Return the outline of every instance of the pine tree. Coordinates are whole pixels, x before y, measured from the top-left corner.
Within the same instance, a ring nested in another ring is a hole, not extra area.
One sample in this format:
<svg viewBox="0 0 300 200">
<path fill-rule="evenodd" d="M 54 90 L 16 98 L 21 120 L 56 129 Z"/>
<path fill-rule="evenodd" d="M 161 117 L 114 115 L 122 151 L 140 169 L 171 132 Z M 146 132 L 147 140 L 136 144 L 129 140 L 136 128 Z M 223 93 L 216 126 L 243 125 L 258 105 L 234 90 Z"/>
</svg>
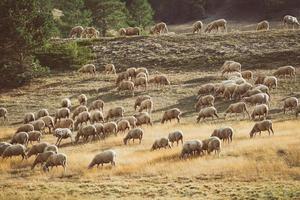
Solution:
<svg viewBox="0 0 300 200">
<path fill-rule="evenodd" d="M 151 6 L 148 1 L 149 0 L 131 0 L 129 4 L 128 2 L 128 8 L 130 15 L 131 20 L 130 21 L 130 25 L 135 26 L 143 27 L 143 28 L 153 23 L 153 17 L 154 13 Z"/>
</svg>

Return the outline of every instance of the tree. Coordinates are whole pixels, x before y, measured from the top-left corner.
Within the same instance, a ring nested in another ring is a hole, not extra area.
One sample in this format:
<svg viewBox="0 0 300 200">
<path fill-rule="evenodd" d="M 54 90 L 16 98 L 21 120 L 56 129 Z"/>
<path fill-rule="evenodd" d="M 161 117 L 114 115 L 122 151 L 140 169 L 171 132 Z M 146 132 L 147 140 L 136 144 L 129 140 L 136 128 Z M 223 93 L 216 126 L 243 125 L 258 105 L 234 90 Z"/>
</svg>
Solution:
<svg viewBox="0 0 300 200">
<path fill-rule="evenodd" d="M 152 24 L 153 22 L 153 17 L 154 13 L 151 6 L 148 1 L 149 0 L 132 0 L 127 3 L 127 4 L 130 15 L 131 20 L 129 25 L 142 27 L 144 28 L 148 25 Z"/>
</svg>

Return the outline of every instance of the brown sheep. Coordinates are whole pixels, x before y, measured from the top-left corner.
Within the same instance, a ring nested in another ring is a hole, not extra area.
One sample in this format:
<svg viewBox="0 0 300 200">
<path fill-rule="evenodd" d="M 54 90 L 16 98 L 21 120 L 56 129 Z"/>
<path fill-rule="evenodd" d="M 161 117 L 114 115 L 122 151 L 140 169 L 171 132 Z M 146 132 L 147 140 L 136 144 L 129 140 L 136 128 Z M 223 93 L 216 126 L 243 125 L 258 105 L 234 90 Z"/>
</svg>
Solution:
<svg viewBox="0 0 300 200">
<path fill-rule="evenodd" d="M 154 35 L 155 34 L 160 35 L 164 33 L 168 33 L 168 29 L 166 23 L 162 22 L 155 24 L 152 28 L 151 26 L 150 33 L 150 34 Z"/>
<path fill-rule="evenodd" d="M 141 68 L 137 68 L 136 71 L 136 75 L 137 75 L 142 72 L 146 74 L 148 79 L 149 75 L 149 73 L 147 68 L 143 67 L 139 67 Z"/>
<path fill-rule="evenodd" d="M 94 74 L 95 76 L 96 72 L 96 68 L 94 64 L 87 64 L 83 66 L 77 71 L 80 73 L 85 73 Z"/>
<path fill-rule="evenodd" d="M 104 69 L 105 74 L 112 74 L 116 75 L 116 71 L 115 66 L 114 64 L 107 64 L 104 66 L 105 70 Z"/>
<path fill-rule="evenodd" d="M 99 32 L 93 27 L 87 27 L 83 30 L 82 35 L 82 37 L 85 38 L 98 38 L 99 36 Z"/>
<path fill-rule="evenodd" d="M 108 135 L 112 133 L 116 135 L 117 135 L 117 124 L 114 122 L 108 122 L 104 124 L 103 127 L 103 132 L 104 138 L 108 136 Z"/>
<path fill-rule="evenodd" d="M 118 93 L 121 94 L 122 92 L 129 91 L 132 95 L 133 97 L 134 95 L 134 91 L 135 83 L 134 83 L 131 81 L 127 81 L 123 80 L 119 85 L 117 89 Z"/>
<path fill-rule="evenodd" d="M 135 139 L 139 139 L 139 143 L 141 143 L 143 136 L 144 132 L 143 129 L 139 128 L 135 128 L 135 129 L 130 130 L 123 140 L 124 144 L 127 145 L 128 140 L 131 140 L 132 138 L 133 142 L 133 144 Z"/>
<path fill-rule="evenodd" d="M 175 142 L 177 143 L 177 147 L 180 140 L 183 145 L 183 132 L 181 131 L 175 131 L 170 133 L 169 132 L 168 138 L 171 143 L 171 144 L 173 147 L 173 143 Z"/>
<path fill-rule="evenodd" d="M 151 99 L 152 98 L 148 95 L 144 95 L 142 96 L 138 96 L 135 102 L 134 107 L 135 111 L 137 108 L 138 107 L 139 107 L 143 101 L 147 99 Z"/>
<path fill-rule="evenodd" d="M 140 28 L 136 27 L 130 27 L 126 28 L 121 28 L 119 31 L 120 36 L 131 36 L 140 35 Z"/>
<path fill-rule="evenodd" d="M 50 116 L 45 116 L 41 118 L 40 119 L 44 121 L 45 125 L 46 126 L 44 127 L 49 129 L 49 133 L 51 133 L 51 128 L 54 128 L 54 121 L 52 117 Z"/>
<path fill-rule="evenodd" d="M 97 110 L 92 112 L 91 113 L 91 121 L 90 119 L 91 124 L 92 124 L 100 122 L 104 122 L 104 117 L 101 111 Z"/>
<path fill-rule="evenodd" d="M 135 78 L 137 74 L 136 73 L 136 68 L 134 67 L 130 67 L 132 68 L 129 68 L 125 71 L 130 75 L 128 76 L 132 79 L 131 80 L 135 79 Z"/>
<path fill-rule="evenodd" d="M 227 140 L 228 143 L 232 142 L 233 133 L 233 129 L 230 127 L 227 127 L 223 128 L 215 129 L 212 134 L 211 137 L 215 136 L 216 137 L 217 137 L 224 142 Z"/>
<path fill-rule="evenodd" d="M 294 78 L 295 80 L 296 76 L 296 71 L 294 67 L 292 66 L 282 66 L 284 67 L 279 67 L 273 74 L 274 76 L 280 78 L 278 77 L 284 76 L 286 79 L 286 75 L 287 76 L 291 78 Z"/>
<path fill-rule="evenodd" d="M 272 121 L 270 120 L 263 120 L 265 121 L 261 121 L 256 123 L 255 124 L 249 134 L 251 139 L 256 133 L 259 133 L 261 136 L 261 132 L 264 131 L 268 131 L 268 132 L 270 136 L 270 129 L 274 136 L 273 126 L 272 125 Z"/>
<path fill-rule="evenodd" d="M 247 71 L 243 71 L 241 72 L 242 78 L 243 78 L 247 80 L 253 80 L 253 72 L 249 70 L 245 70 Z"/>
<path fill-rule="evenodd" d="M 137 119 L 133 116 L 130 116 L 123 118 L 123 120 L 127 120 L 130 124 L 131 128 L 135 128 L 136 127 Z"/>
<path fill-rule="evenodd" d="M 236 102 L 238 103 L 234 103 L 229 106 L 226 110 L 224 115 L 226 119 L 226 115 L 228 114 L 235 113 L 237 118 L 237 114 L 242 113 L 243 113 L 243 117 L 245 118 L 245 114 L 246 112 L 250 119 L 250 117 L 249 112 L 247 110 L 246 103 L 244 102 Z"/>
<path fill-rule="evenodd" d="M 202 27 L 203 29 L 203 25 L 202 21 L 196 21 L 193 25 L 193 31 L 192 32 L 193 34 L 197 33 L 201 33 Z"/>
<path fill-rule="evenodd" d="M 137 74 L 135 78 L 139 78 L 142 77 L 146 79 L 148 82 L 148 77 L 146 73 L 142 72 L 141 72 Z"/>
<path fill-rule="evenodd" d="M 31 124 L 26 124 L 22 125 L 17 129 L 15 133 L 23 132 L 27 132 L 27 133 L 34 130 L 34 126 Z"/>
<path fill-rule="evenodd" d="M 42 120 L 35 120 L 37 121 L 33 121 L 29 123 L 32 124 L 34 126 L 34 130 L 44 132 L 45 126 L 45 122 Z"/>
<path fill-rule="evenodd" d="M 36 141 L 39 142 L 40 142 L 40 141 L 42 134 L 40 131 L 32 131 L 28 133 L 28 143 L 29 141 L 32 145 L 32 142 Z"/>
<path fill-rule="evenodd" d="M 231 100 L 233 97 L 234 92 L 238 85 L 234 83 L 230 84 L 227 84 L 225 87 L 225 91 L 224 89 L 223 95 L 224 99 Z"/>
<path fill-rule="evenodd" d="M 143 77 L 137 77 L 134 82 L 134 86 L 138 89 L 138 87 L 144 87 L 145 92 L 147 89 L 148 83 L 147 82 L 147 78 Z"/>
<path fill-rule="evenodd" d="M 102 112 L 104 108 L 104 104 L 105 104 L 103 100 L 99 99 L 94 101 L 93 101 L 90 106 L 89 109 L 89 111 L 94 110 L 102 110 Z"/>
<path fill-rule="evenodd" d="M 198 95 L 204 95 L 213 94 L 215 91 L 215 85 L 211 83 L 208 83 L 203 85 L 199 88 L 198 93 Z"/>
<path fill-rule="evenodd" d="M 129 121 L 124 119 L 120 120 L 117 124 L 117 132 L 119 132 L 126 133 L 124 132 L 128 129 L 129 131 L 131 127 Z"/>
<path fill-rule="evenodd" d="M 220 28 L 223 29 L 224 32 L 227 32 L 227 21 L 224 19 L 220 19 L 213 21 L 207 25 L 207 26 L 204 31 L 205 33 L 209 33 L 213 30 L 216 30 L 218 32 Z"/>
<path fill-rule="evenodd" d="M 196 112 L 197 111 L 198 111 L 203 107 L 214 106 L 215 97 L 211 95 L 208 95 L 200 97 L 195 105 Z"/>
<path fill-rule="evenodd" d="M 249 103 L 253 105 L 260 104 L 265 104 L 269 105 L 269 96 L 267 94 L 263 93 L 258 93 L 260 94 L 256 94 L 249 97 L 245 97 L 243 98 L 243 102 Z"/>
<path fill-rule="evenodd" d="M 270 89 L 275 88 L 276 90 L 277 86 L 277 78 L 274 76 L 269 76 L 265 77 L 263 84 L 265 85 Z"/>
<path fill-rule="evenodd" d="M 23 123 L 26 124 L 30 122 L 35 121 L 35 117 L 34 113 L 26 113 L 23 120 Z"/>
<path fill-rule="evenodd" d="M 117 87 L 122 81 L 127 81 L 129 79 L 129 75 L 128 72 L 124 71 L 126 72 L 123 72 L 119 73 L 116 79 L 116 83 Z"/>
<path fill-rule="evenodd" d="M 80 127 L 83 123 L 87 124 L 88 121 L 91 121 L 91 116 L 89 112 L 87 111 L 83 111 L 85 112 L 81 112 L 78 116 L 74 123 L 74 130 L 78 130 L 78 126 L 80 125 Z"/>
<path fill-rule="evenodd" d="M 171 144 L 170 146 L 169 141 L 167 138 L 161 138 L 156 140 L 155 140 L 151 148 L 151 151 L 158 149 L 165 148 L 171 148 Z"/>
<path fill-rule="evenodd" d="M 125 110 L 124 107 L 120 106 L 117 107 L 109 109 L 105 118 L 106 122 L 107 121 L 112 118 L 123 117 L 124 115 Z"/>
<path fill-rule="evenodd" d="M 150 113 L 144 112 L 140 112 L 142 113 L 134 114 L 134 117 L 137 119 L 136 126 L 140 126 L 144 124 L 149 125 L 153 126 L 151 125 L 153 125 L 152 120 L 149 114 Z"/>
<path fill-rule="evenodd" d="M 259 104 L 261 105 L 256 105 L 254 108 L 253 113 L 252 111 L 251 117 L 254 121 L 256 119 L 254 118 L 258 115 L 260 121 L 261 116 L 263 116 L 265 120 L 266 119 L 267 119 L 268 114 L 269 110 L 267 105 L 265 104 Z"/>
<path fill-rule="evenodd" d="M 170 109 L 166 111 L 165 111 L 162 117 L 161 123 L 164 124 L 164 122 L 170 121 L 170 123 L 172 119 L 177 119 L 177 122 L 180 123 L 180 115 L 183 113 L 177 108 L 172 108 L 174 109 Z"/>
<path fill-rule="evenodd" d="M 82 36 L 82 34 L 84 30 L 85 29 L 81 26 L 76 26 L 72 28 L 69 34 L 69 37 L 72 38 L 81 38 Z"/>
<path fill-rule="evenodd" d="M 291 112 L 294 108 L 295 109 L 295 111 L 298 106 L 299 105 L 298 100 L 296 97 L 289 97 L 285 99 L 284 100 L 283 111 L 285 115 L 285 113 L 287 108 L 291 108 L 290 109 Z"/>
<path fill-rule="evenodd" d="M 73 112 L 72 118 L 74 121 L 76 117 L 81 113 L 85 111 L 88 111 L 88 109 L 85 105 L 81 105 L 77 107 Z M 93 103 L 92 104 L 93 106 Z"/>
<path fill-rule="evenodd" d="M 141 111 L 145 110 L 149 113 L 151 114 L 153 107 L 153 101 L 151 99 L 147 99 L 143 101 L 142 102 L 139 108 L 139 112 L 143 112 Z"/>
<path fill-rule="evenodd" d="M 249 90 L 253 88 L 253 86 L 249 83 L 244 83 L 240 85 L 237 85 L 233 93 L 232 97 L 236 99 L 240 99 L 242 96 L 244 94 Z"/>
<path fill-rule="evenodd" d="M 211 117 L 213 119 L 215 115 L 218 119 L 219 117 L 217 111 L 215 107 L 208 107 L 201 109 L 199 113 L 197 118 L 196 119 L 198 124 L 203 117 L 203 120 L 208 117 Z"/>
<path fill-rule="evenodd" d="M 80 94 L 77 99 L 78 99 L 79 104 L 82 105 L 86 105 L 87 103 L 87 98 L 85 94 Z"/>
<path fill-rule="evenodd" d="M 170 84 L 170 82 L 166 76 L 167 75 L 156 75 L 155 77 L 149 80 L 149 83 L 153 83 L 158 85 L 157 86 L 171 85 Z"/>
<path fill-rule="evenodd" d="M 71 100 L 68 98 L 64 98 L 61 102 L 61 107 L 63 108 L 67 108 L 71 109 Z"/>
<path fill-rule="evenodd" d="M 40 118 L 45 116 L 49 116 L 49 113 L 47 109 L 41 109 L 37 111 L 36 115 L 36 119 L 40 119 Z"/>
<path fill-rule="evenodd" d="M 57 110 L 55 114 L 54 122 L 55 124 L 58 120 L 59 121 L 64 118 L 69 118 L 70 114 L 70 110 L 69 109 L 64 107 L 65 108 L 61 108 Z"/>
<path fill-rule="evenodd" d="M 225 61 L 222 67 L 221 66 L 222 74 L 223 77 L 225 73 L 237 72 L 241 72 L 241 64 L 237 62 L 233 61 Z"/>
<path fill-rule="evenodd" d="M 269 30 L 269 22 L 265 20 L 260 22 L 257 24 L 256 32 L 257 31 L 265 31 Z"/>
<path fill-rule="evenodd" d="M 0 107 L 0 119 L 2 116 L 4 121 L 8 121 L 8 117 L 7 116 L 8 112 L 6 108 L 2 107 Z"/>
<path fill-rule="evenodd" d="M 255 84 L 263 84 L 264 82 L 264 78 L 265 80 L 266 76 L 265 74 L 258 74 L 256 80 L 255 79 Z"/>
</svg>

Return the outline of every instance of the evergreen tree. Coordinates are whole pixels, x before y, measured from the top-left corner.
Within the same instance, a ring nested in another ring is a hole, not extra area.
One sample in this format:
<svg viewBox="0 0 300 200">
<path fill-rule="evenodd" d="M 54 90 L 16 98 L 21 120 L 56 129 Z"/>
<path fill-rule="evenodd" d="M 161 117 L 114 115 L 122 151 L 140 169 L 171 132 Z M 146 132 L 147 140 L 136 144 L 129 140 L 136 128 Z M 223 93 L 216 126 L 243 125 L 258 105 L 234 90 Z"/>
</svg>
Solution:
<svg viewBox="0 0 300 200">
<path fill-rule="evenodd" d="M 128 8 L 130 15 L 130 20 L 131 18 L 130 24 L 133 26 L 145 27 L 153 23 L 153 17 L 154 13 L 151 6 L 148 1 L 149 0 L 131 0 L 128 6 Z"/>
</svg>

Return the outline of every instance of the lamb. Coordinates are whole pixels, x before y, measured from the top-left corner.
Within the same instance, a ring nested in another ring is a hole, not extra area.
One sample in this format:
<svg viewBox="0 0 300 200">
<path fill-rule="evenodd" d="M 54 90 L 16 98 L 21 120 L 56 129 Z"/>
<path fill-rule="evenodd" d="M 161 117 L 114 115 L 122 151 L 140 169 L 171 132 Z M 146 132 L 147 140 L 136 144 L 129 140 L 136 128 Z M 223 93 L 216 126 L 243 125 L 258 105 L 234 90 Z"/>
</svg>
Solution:
<svg viewBox="0 0 300 200">
<path fill-rule="evenodd" d="M 126 71 L 131 79 L 132 80 L 136 77 L 137 73 L 136 75 L 136 68 L 134 67 L 130 67 L 132 68 L 128 68 Z"/>
<path fill-rule="evenodd" d="M 214 106 L 215 97 L 211 95 L 208 95 L 200 97 L 195 105 L 196 112 L 197 111 L 198 111 L 203 107 L 210 106 Z"/>
<path fill-rule="evenodd" d="M 47 161 L 49 157 L 55 154 L 55 153 L 51 151 L 46 151 L 48 152 L 39 153 L 36 157 L 31 167 L 31 171 L 32 170 L 34 169 L 36 165 L 41 164 L 41 166 Z"/>
<path fill-rule="evenodd" d="M 213 94 L 215 91 L 215 85 L 211 83 L 207 83 L 209 84 L 205 84 L 200 87 L 198 91 L 198 95 L 204 95 Z"/>
<path fill-rule="evenodd" d="M 99 100 L 96 100 L 92 102 L 90 108 L 89 106 L 89 111 L 94 110 L 98 110 L 96 109 L 101 110 L 103 111 L 104 107 L 104 103 L 105 104 L 103 100 L 97 99 Z"/>
<path fill-rule="evenodd" d="M 148 86 L 147 78 L 143 77 L 137 77 L 134 82 L 134 87 L 138 88 L 139 87 L 144 87 L 145 92 L 146 91 Z"/>
<path fill-rule="evenodd" d="M 74 123 L 74 130 L 77 130 L 79 125 L 82 125 L 83 123 L 87 124 L 88 121 L 91 121 L 91 116 L 89 112 L 87 111 L 83 111 L 85 112 L 81 112 L 78 116 Z"/>
<path fill-rule="evenodd" d="M 135 111 L 137 108 L 138 107 L 139 107 L 143 101 L 147 99 L 151 99 L 152 98 L 148 95 L 143 95 L 145 96 L 138 96 L 135 102 L 134 107 Z"/>
<path fill-rule="evenodd" d="M 134 89 L 136 81 L 134 84 L 132 81 L 125 81 L 123 80 L 119 85 L 117 89 L 118 92 L 121 93 L 121 91 L 128 91 L 132 93 L 132 96 L 134 96 Z"/>
<path fill-rule="evenodd" d="M 173 145 L 173 143 L 175 142 L 177 143 L 177 147 L 180 140 L 183 145 L 183 132 L 181 131 L 175 131 L 170 133 L 169 132 L 168 139 L 171 143 L 172 147 Z"/>
<path fill-rule="evenodd" d="M 8 157 L 9 158 L 10 158 L 14 156 L 22 156 L 22 159 L 23 161 L 25 157 L 26 159 L 26 150 L 25 146 L 24 146 L 21 144 L 16 144 L 14 145 L 8 146 L 4 151 L 2 155 L 3 160 L 4 159 Z"/>
<path fill-rule="evenodd" d="M 50 155 L 43 167 L 43 171 L 45 172 L 49 171 L 49 167 L 54 167 L 61 166 L 65 169 L 63 170 L 66 171 L 67 163 L 67 156 L 65 154 L 59 153 L 58 154 L 54 154 Z"/>
<path fill-rule="evenodd" d="M 32 145 L 32 142 L 36 141 L 39 142 L 40 142 L 40 141 L 42 134 L 40 131 L 32 131 L 28 133 L 28 143 L 29 141 Z"/>
<path fill-rule="evenodd" d="M 280 78 L 278 77 L 284 76 L 286 79 L 286 75 L 287 76 L 291 78 L 296 78 L 296 71 L 294 67 L 292 66 L 282 66 L 284 67 L 279 67 L 273 74 L 274 76 Z"/>
<path fill-rule="evenodd" d="M 63 118 L 69 118 L 70 114 L 70 110 L 68 108 L 64 107 L 63 108 L 57 109 L 56 113 L 55 114 L 54 122 L 56 123 L 57 121 L 62 119 Z"/>
<path fill-rule="evenodd" d="M 215 155 L 217 152 L 219 157 L 220 156 L 221 148 L 221 141 L 220 139 L 216 137 L 212 137 L 212 138 L 208 143 L 208 151 L 207 149 L 208 154 L 209 154 L 214 151 L 215 151 Z"/>
<path fill-rule="evenodd" d="M 232 98 L 240 99 L 242 96 L 244 94 L 249 90 L 253 88 L 253 86 L 249 83 L 244 83 L 240 85 L 238 85 L 236 86 L 232 96 L 234 97 Z"/>
<path fill-rule="evenodd" d="M 107 163 L 111 163 L 112 166 L 115 166 L 116 152 L 112 150 L 107 150 L 105 151 L 104 151 L 96 155 L 91 162 L 88 167 L 90 169 L 94 167 L 96 164 L 97 166 L 97 167 L 101 164 L 103 167 L 103 164 Z"/>
<path fill-rule="evenodd" d="M 218 32 L 220 27 L 221 28 L 222 28 L 224 32 L 227 32 L 227 21 L 224 19 L 219 19 L 214 21 L 213 21 L 207 25 L 206 29 L 204 31 L 205 33 L 209 33 L 213 30 L 216 30 Z"/>
<path fill-rule="evenodd" d="M 127 120 L 129 123 L 131 127 L 131 128 L 135 128 L 136 127 L 137 119 L 133 116 L 129 116 L 124 118 L 123 119 L 123 120 Z"/>
<path fill-rule="evenodd" d="M 286 15 L 285 17 L 284 15 L 283 22 L 283 26 L 289 28 L 289 25 L 293 25 L 292 26 L 294 30 L 295 25 L 297 28 L 297 26 L 300 27 L 300 23 L 298 22 L 297 18 L 290 15 Z"/>
<path fill-rule="evenodd" d="M 159 35 L 164 33 L 168 33 L 168 29 L 166 23 L 162 22 L 155 24 L 152 28 L 151 26 L 150 33 L 150 34 L 155 35 L 153 34 L 157 34 Z"/>
<path fill-rule="evenodd" d="M 45 116 L 49 116 L 49 113 L 47 109 L 41 109 L 37 112 L 36 117 L 36 119 L 39 119 Z"/>
<path fill-rule="evenodd" d="M 87 64 L 83 66 L 78 70 L 79 73 L 83 73 L 94 74 L 95 76 L 96 72 L 96 68 L 94 64 Z"/>
<path fill-rule="evenodd" d="M 263 93 L 258 93 L 260 94 L 256 94 L 249 97 L 245 97 L 243 98 L 243 102 L 249 103 L 253 105 L 260 104 L 265 104 L 269 105 L 269 97 L 268 95 Z"/>
<path fill-rule="evenodd" d="M 264 80 L 263 84 L 267 86 L 269 89 L 275 88 L 276 90 L 277 86 L 277 78 L 274 76 L 267 76 Z"/>
<path fill-rule="evenodd" d="M 6 108 L 2 107 L 0 107 L 0 119 L 2 116 L 4 121 L 8 121 L 8 117 L 7 116 L 8 112 Z"/>
<path fill-rule="evenodd" d="M 35 120 L 35 116 L 34 113 L 26 113 L 23 120 L 23 123 L 26 124 Z"/>
<path fill-rule="evenodd" d="M 215 115 L 218 119 L 219 117 L 217 113 L 217 111 L 215 107 L 208 107 L 201 109 L 199 113 L 197 118 L 196 119 L 198 124 L 199 122 L 203 117 L 203 120 L 208 117 L 211 117 L 213 120 L 213 118 Z"/>
<path fill-rule="evenodd" d="M 124 107 L 120 106 L 117 107 L 109 109 L 105 118 L 106 122 L 107 121 L 112 118 L 123 117 L 124 115 L 125 110 Z"/>
<path fill-rule="evenodd" d="M 144 124 L 149 125 L 153 126 L 151 125 L 153 125 L 152 120 L 149 114 L 150 113 L 144 112 L 142 112 L 138 114 L 134 114 L 134 117 L 137 119 L 136 126 L 140 126 Z"/>
<path fill-rule="evenodd" d="M 131 130 L 130 130 L 126 136 L 123 140 L 124 144 L 127 145 L 128 140 L 132 140 L 131 139 L 133 140 L 133 144 L 135 139 L 139 139 L 139 143 L 141 143 L 144 131 L 140 128 L 135 128 Z"/>
<path fill-rule="evenodd" d="M 72 130 L 73 130 L 74 126 L 74 121 L 72 119 L 66 118 L 68 119 L 63 119 L 59 121 L 56 122 L 54 128 L 54 129 L 61 128 L 68 128 Z"/>
<path fill-rule="evenodd" d="M 104 137 L 106 137 L 110 134 L 112 133 L 116 135 L 117 135 L 117 131 L 118 127 L 116 123 L 114 122 L 108 122 L 104 124 L 103 127 L 103 133 Z"/>
<path fill-rule="evenodd" d="M 85 94 L 80 94 L 78 97 L 78 101 L 80 105 L 86 105 L 87 103 L 87 98 Z"/>
<path fill-rule="evenodd" d="M 57 130 L 56 128 L 53 134 L 54 137 L 57 137 L 57 141 L 55 145 L 57 145 L 59 148 L 60 142 L 61 144 L 62 139 L 65 139 L 70 138 L 71 139 L 71 143 L 73 143 L 73 140 L 72 135 L 73 135 L 71 130 L 67 128 L 58 128 Z"/>
<path fill-rule="evenodd" d="M 126 28 L 121 28 L 119 31 L 120 36 L 131 36 L 140 35 L 140 29 L 137 27 L 130 27 Z"/>
<path fill-rule="evenodd" d="M 72 28 L 69 34 L 69 37 L 72 38 L 80 38 L 82 37 L 82 33 L 84 30 L 85 29 L 81 26 L 76 26 Z"/>
<path fill-rule="evenodd" d="M 170 109 L 166 111 L 165 111 L 162 117 L 161 123 L 164 124 L 164 122 L 170 121 L 170 123 L 172 119 L 177 119 L 177 122 L 180 123 L 180 115 L 183 113 L 177 108 L 172 108 L 174 109 Z"/>
<path fill-rule="evenodd" d="M 226 119 L 226 116 L 227 114 L 236 113 L 236 115 L 240 113 L 243 113 L 243 117 L 245 118 L 245 112 L 249 117 L 250 118 L 249 112 L 247 110 L 246 103 L 244 102 L 236 102 L 238 103 L 234 103 L 229 106 L 226 110 L 224 115 Z"/>
<path fill-rule="evenodd" d="M 171 148 L 170 143 L 169 145 L 169 140 L 166 138 L 161 138 L 156 140 L 155 140 L 151 148 L 152 151 L 158 149 L 165 148 L 169 147 L 167 148 Z"/>
<path fill-rule="evenodd" d="M 153 107 L 153 101 L 151 99 L 147 99 L 143 101 L 142 102 L 139 108 L 139 112 L 143 112 L 141 111 L 145 110 L 149 113 L 151 114 Z"/>
<path fill-rule="evenodd" d="M 117 124 L 117 132 L 121 132 L 125 133 L 126 129 L 130 130 L 130 126 L 131 128 L 129 121 L 124 119 L 120 120 Z"/>
<path fill-rule="evenodd" d="M 189 141 L 186 141 L 183 146 L 182 149 L 181 153 L 180 158 L 184 158 L 195 155 L 200 155 L 203 151 L 202 149 L 203 145 L 202 141 L 198 140 L 193 140 Z"/>
<path fill-rule="evenodd" d="M 123 72 L 119 73 L 116 79 L 116 85 L 119 86 L 119 84 L 123 81 L 127 81 L 129 79 L 129 75 L 128 72 L 124 71 L 126 72 Z"/>
<path fill-rule="evenodd" d="M 42 131 L 43 132 L 45 128 L 45 122 L 42 120 L 35 120 L 37 121 L 33 121 L 29 123 L 32 124 L 34 128 L 34 130 L 38 131 Z"/>
<path fill-rule="evenodd" d="M 88 111 L 88 109 L 85 105 L 81 105 L 77 107 L 73 112 L 72 118 L 74 121 L 76 117 L 81 113 L 85 111 Z"/>
<path fill-rule="evenodd" d="M 105 74 L 112 74 L 116 75 L 116 71 L 115 66 L 114 64 L 107 64 L 104 66 L 105 70 L 104 69 Z"/>
<path fill-rule="evenodd" d="M 298 100 L 296 97 L 289 97 L 285 99 L 284 102 L 283 111 L 285 115 L 285 112 L 288 107 L 289 109 L 290 107 L 291 112 L 294 108 L 295 110 L 298 106 L 299 105 Z"/>
<path fill-rule="evenodd" d="M 236 72 L 241 72 L 241 64 L 237 62 L 233 61 L 225 61 L 222 67 L 221 66 L 222 73 L 222 77 L 225 73 Z"/>
<path fill-rule="evenodd" d="M 267 105 L 265 104 L 259 104 L 261 105 L 256 105 L 254 108 L 253 113 L 252 111 L 251 117 L 254 121 L 255 119 L 255 118 L 258 114 L 260 120 L 261 115 L 262 116 L 263 116 L 265 120 L 267 118 L 269 110 Z"/>
<path fill-rule="evenodd" d="M 156 75 L 155 77 L 149 80 L 149 83 L 154 83 L 158 85 L 159 86 L 170 85 L 170 82 L 166 75 Z"/>
<path fill-rule="evenodd" d="M 271 120 L 264 120 L 256 123 L 255 124 L 249 134 L 251 138 L 257 134 L 255 133 L 259 133 L 261 136 L 261 132 L 264 131 L 268 131 L 268 132 L 270 136 L 270 129 L 272 132 L 274 136 L 273 125 Z"/>
<path fill-rule="evenodd" d="M 64 108 L 72 109 L 71 108 L 71 100 L 68 98 L 64 98 L 61 103 L 61 107 Z"/>
<path fill-rule="evenodd" d="M 6 148 L 12 145 L 13 144 L 11 144 L 7 142 L 0 142 L 0 157 L 2 155 Z"/>
<path fill-rule="evenodd" d="M 203 29 L 203 25 L 202 21 L 196 21 L 193 25 L 193 31 L 192 32 L 193 34 L 197 33 L 201 33 L 202 27 Z"/>
<path fill-rule="evenodd" d="M 44 150 L 44 152 L 50 151 L 56 153 L 58 153 L 58 147 L 55 145 L 48 145 Z"/>
<path fill-rule="evenodd" d="M 21 125 L 16 131 L 16 133 L 23 132 L 27 132 L 27 133 L 34 130 L 34 126 L 31 124 L 23 124 L 25 125 Z"/>
<path fill-rule="evenodd" d="M 269 30 L 269 22 L 265 20 L 260 22 L 257 24 L 256 32 L 257 31 L 265 31 Z"/>
<path fill-rule="evenodd" d="M 29 158 L 33 155 L 37 155 L 37 154 L 45 152 L 46 147 L 50 146 L 49 145 L 47 142 L 41 142 L 43 143 L 38 143 L 34 145 L 28 150 L 27 157 Z"/>
<path fill-rule="evenodd" d="M 241 72 L 242 78 L 243 78 L 247 80 L 253 80 L 253 72 L 249 70 L 245 70 L 247 71 L 243 71 Z"/>
<path fill-rule="evenodd" d="M 91 120 L 90 120 L 92 124 L 99 122 L 104 122 L 104 117 L 101 111 L 97 110 L 95 112 L 94 110 L 91 114 Z"/>
<path fill-rule="evenodd" d="M 92 135 L 94 140 L 96 135 L 97 135 L 97 131 L 95 126 L 93 125 L 86 125 L 88 126 L 80 127 L 80 128 L 77 133 L 76 137 L 75 138 L 75 143 L 79 143 L 78 142 L 81 136 L 82 137 L 83 137 L 87 143 L 88 138 Z"/>
<path fill-rule="evenodd" d="M 15 133 L 12 138 L 10 142 L 12 144 L 21 144 L 27 146 L 29 137 L 27 132 L 17 132 L 19 133 Z"/>
<path fill-rule="evenodd" d="M 230 127 L 225 127 L 223 128 L 215 129 L 212 134 L 211 137 L 215 136 L 216 137 L 217 137 L 224 142 L 227 141 L 228 143 L 232 142 L 233 133 L 233 129 Z"/>
</svg>

